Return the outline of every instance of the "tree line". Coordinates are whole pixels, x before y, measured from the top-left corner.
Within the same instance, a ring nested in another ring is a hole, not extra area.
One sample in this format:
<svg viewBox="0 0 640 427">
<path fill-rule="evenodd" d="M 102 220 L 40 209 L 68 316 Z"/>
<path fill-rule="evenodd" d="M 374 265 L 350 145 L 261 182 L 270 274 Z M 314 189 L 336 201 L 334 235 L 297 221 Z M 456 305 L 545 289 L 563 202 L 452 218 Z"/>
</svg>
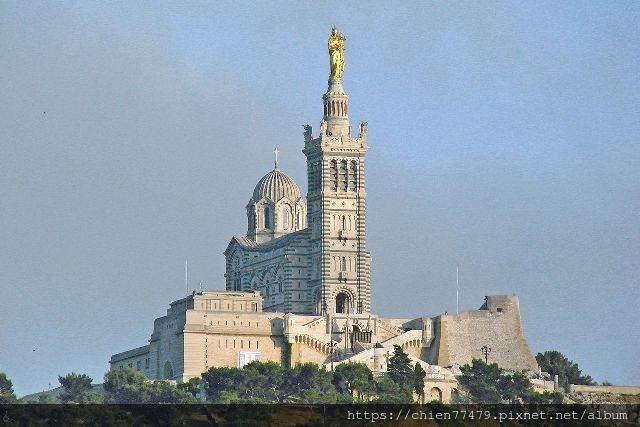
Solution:
<svg viewBox="0 0 640 427">
<path fill-rule="evenodd" d="M 377 377 L 364 363 L 345 363 L 337 365 L 334 371 L 328 371 L 314 363 L 299 364 L 292 368 L 286 368 L 275 362 L 252 362 L 242 368 L 228 367 L 212 367 L 198 378 L 194 378 L 185 383 L 175 384 L 168 381 L 148 381 L 140 371 L 132 369 L 111 370 L 104 375 L 103 394 L 92 390 L 92 378 L 84 374 L 72 373 L 58 378 L 62 388 L 56 399 L 51 393 L 40 394 L 36 403 L 72 403 L 87 404 L 110 403 L 126 404 L 195 403 L 201 400 L 202 391 L 209 403 L 366 403 L 411 403 L 424 401 L 424 379 L 426 374 L 419 363 L 412 364 L 408 355 L 398 346 L 394 346 L 393 355 L 388 358 L 388 373 Z M 522 372 L 506 372 L 495 364 L 489 364 L 475 358 L 470 365 L 463 366 L 457 379 L 461 392 L 454 397 L 454 403 L 560 403 L 563 399 L 562 393 L 554 392 L 537 393 L 533 390 L 528 377 Z M 557 352 L 547 352 L 536 355 L 541 369 L 553 375 L 559 375 L 561 384 L 593 384 L 591 377 L 582 375 L 576 364 Z M 0 403 L 18 403 L 12 383 L 4 373 L 0 373 Z"/>
</svg>

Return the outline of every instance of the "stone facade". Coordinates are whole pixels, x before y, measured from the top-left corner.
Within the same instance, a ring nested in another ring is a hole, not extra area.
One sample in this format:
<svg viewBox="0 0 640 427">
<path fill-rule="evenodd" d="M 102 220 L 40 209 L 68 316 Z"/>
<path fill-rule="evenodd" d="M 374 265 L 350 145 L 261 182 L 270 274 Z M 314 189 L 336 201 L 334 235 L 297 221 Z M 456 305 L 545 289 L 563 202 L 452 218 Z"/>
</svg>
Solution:
<svg viewBox="0 0 640 427">
<path fill-rule="evenodd" d="M 253 360 L 272 361 L 293 366 L 298 363 L 313 362 L 328 368 L 341 363 L 363 363 L 378 375 L 386 373 L 388 359 L 393 353 L 394 345 L 399 345 L 409 356 L 413 363 L 420 363 L 427 374 L 425 381 L 425 397 L 438 396 L 443 402 L 449 402 L 458 390 L 455 375 L 459 374 L 458 366 L 468 363 L 474 358 L 484 357 L 479 349 L 484 345 L 491 347 L 490 360 L 509 370 L 536 371 L 537 367 L 518 326 L 520 322 L 517 297 L 511 296 L 487 297 L 485 304 L 479 310 L 463 312 L 454 316 L 425 317 L 413 319 L 385 319 L 372 314 L 335 313 L 316 316 L 262 311 L 262 298 L 258 292 L 201 292 L 171 303 L 166 316 L 157 319 L 148 345 L 114 355 L 110 358 L 111 369 L 133 368 L 143 372 L 149 379 L 165 379 L 183 382 L 200 375 L 211 367 L 241 367 Z"/>
<path fill-rule="evenodd" d="M 283 316 L 262 311 L 262 299 L 258 292 L 201 292 L 171 303 L 166 315 L 155 320 L 153 332 L 148 345 L 112 356 L 110 361 L 111 369 L 133 368 L 143 372 L 149 379 L 163 379 L 183 381 L 196 377 L 213 366 L 241 366 L 253 360 L 273 360 L 281 362 L 284 347 L 283 332 Z"/>
<path fill-rule="evenodd" d="M 315 314 L 334 313 L 370 313 L 371 307 L 370 254 L 366 247 L 365 218 L 365 155 L 368 150 L 366 122 L 361 122 L 357 137 L 352 137 L 348 114 L 348 97 L 342 86 L 342 80 L 329 80 L 329 88 L 323 97 L 324 105 L 324 115 L 317 138 L 306 135 L 303 153 L 307 156 L 308 206 L 312 268 L 311 288 Z"/>
<path fill-rule="evenodd" d="M 343 88 L 341 71 L 330 78 L 327 91 L 323 97 L 324 113 L 317 136 L 313 138 L 311 126 L 305 126 L 303 152 L 306 156 L 308 193 L 305 202 L 296 183 L 278 169 L 277 160 L 274 169 L 259 180 L 247 206 L 247 235 L 233 236 L 224 253 L 226 260 L 225 291 L 195 293 L 171 304 L 166 316 L 156 319 L 149 344 L 111 357 L 111 369 L 135 368 L 150 378 L 183 381 L 199 376 L 211 367 L 240 367 L 253 360 L 274 361 L 292 366 L 302 362 L 314 362 L 328 367 L 340 363 L 357 362 L 367 364 L 377 375 L 386 372 L 388 358 L 397 344 L 428 372 L 424 385 L 427 399 L 450 401 L 455 394 L 457 367 L 483 357 L 481 347 L 491 348 L 488 359 L 506 369 L 537 371 L 537 365 L 523 337 L 518 300 L 516 296 L 489 296 L 479 310 L 463 312 L 454 316 L 445 315 L 412 319 L 383 319 L 371 311 L 371 255 L 366 246 L 365 219 L 365 156 L 368 150 L 367 123 L 361 122 L 354 137 L 348 117 L 349 98 Z"/>
<path fill-rule="evenodd" d="M 324 112 L 319 134 L 314 139 L 311 126 L 305 126 L 303 151 L 307 159 L 307 204 L 301 199 L 299 188 L 293 180 L 279 170 L 277 165 L 258 182 L 247 207 L 248 225 L 247 236 L 234 236 L 226 249 L 226 290 L 258 290 L 265 299 L 264 305 L 265 311 L 278 311 L 312 315 L 323 315 L 329 313 L 345 313 L 362 314 L 371 312 L 370 254 L 366 247 L 365 218 L 365 155 L 368 149 L 366 122 L 360 123 L 357 136 L 353 137 L 348 117 L 348 96 L 343 88 L 342 79 L 329 79 L 328 91 L 323 96 Z"/>
<path fill-rule="evenodd" d="M 264 299 L 264 310 L 269 311 L 308 313 L 314 308 L 310 299 L 311 291 L 309 280 L 312 267 L 309 255 L 308 230 L 303 230 L 290 233 L 283 237 L 260 244 L 244 236 L 234 236 L 225 251 L 226 259 L 226 284 L 227 290 L 258 291 Z"/>
</svg>

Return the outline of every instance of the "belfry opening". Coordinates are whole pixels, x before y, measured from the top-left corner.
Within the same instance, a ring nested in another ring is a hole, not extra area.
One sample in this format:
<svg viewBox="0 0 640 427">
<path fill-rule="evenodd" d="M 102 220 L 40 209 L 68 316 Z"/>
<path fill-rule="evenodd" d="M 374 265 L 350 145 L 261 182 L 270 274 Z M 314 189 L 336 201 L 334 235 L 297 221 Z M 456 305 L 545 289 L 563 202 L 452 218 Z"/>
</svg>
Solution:
<svg viewBox="0 0 640 427">
<path fill-rule="evenodd" d="M 337 294 L 336 299 L 336 303 L 335 312 L 338 313 L 347 313 L 349 312 L 350 302 L 350 297 L 348 293 L 344 292 L 341 292 Z"/>
</svg>

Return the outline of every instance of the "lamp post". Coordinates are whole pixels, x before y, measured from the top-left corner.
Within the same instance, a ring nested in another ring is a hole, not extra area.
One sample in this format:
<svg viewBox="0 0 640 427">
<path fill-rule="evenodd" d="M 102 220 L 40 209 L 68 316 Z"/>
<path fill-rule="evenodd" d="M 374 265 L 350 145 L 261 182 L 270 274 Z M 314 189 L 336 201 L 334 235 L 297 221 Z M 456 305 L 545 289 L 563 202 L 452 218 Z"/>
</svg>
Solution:
<svg viewBox="0 0 640 427">
<path fill-rule="evenodd" d="M 330 348 L 330 355 L 331 367 L 331 371 L 334 371 L 334 360 L 333 356 L 334 352 L 334 349 L 338 344 L 339 343 L 332 340 L 331 340 L 329 344 L 328 344 Z"/>
<path fill-rule="evenodd" d="M 482 351 L 485 357 L 485 364 L 488 364 L 488 355 L 492 350 L 491 348 L 486 345 L 482 347 L 481 346 L 481 351 Z"/>
</svg>

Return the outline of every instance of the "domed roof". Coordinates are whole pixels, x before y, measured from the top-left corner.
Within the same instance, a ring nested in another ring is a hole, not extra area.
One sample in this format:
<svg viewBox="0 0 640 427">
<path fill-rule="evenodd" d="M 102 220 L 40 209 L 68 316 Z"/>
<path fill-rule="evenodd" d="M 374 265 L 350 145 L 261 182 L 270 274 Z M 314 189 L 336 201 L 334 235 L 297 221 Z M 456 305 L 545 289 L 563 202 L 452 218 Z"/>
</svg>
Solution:
<svg viewBox="0 0 640 427">
<path fill-rule="evenodd" d="M 256 202 L 264 197 L 268 198 L 274 202 L 276 202 L 282 198 L 286 197 L 293 201 L 297 201 L 301 196 L 299 188 L 292 178 L 283 173 L 277 168 L 277 167 L 260 179 L 255 188 L 253 194 L 253 200 Z"/>
</svg>

